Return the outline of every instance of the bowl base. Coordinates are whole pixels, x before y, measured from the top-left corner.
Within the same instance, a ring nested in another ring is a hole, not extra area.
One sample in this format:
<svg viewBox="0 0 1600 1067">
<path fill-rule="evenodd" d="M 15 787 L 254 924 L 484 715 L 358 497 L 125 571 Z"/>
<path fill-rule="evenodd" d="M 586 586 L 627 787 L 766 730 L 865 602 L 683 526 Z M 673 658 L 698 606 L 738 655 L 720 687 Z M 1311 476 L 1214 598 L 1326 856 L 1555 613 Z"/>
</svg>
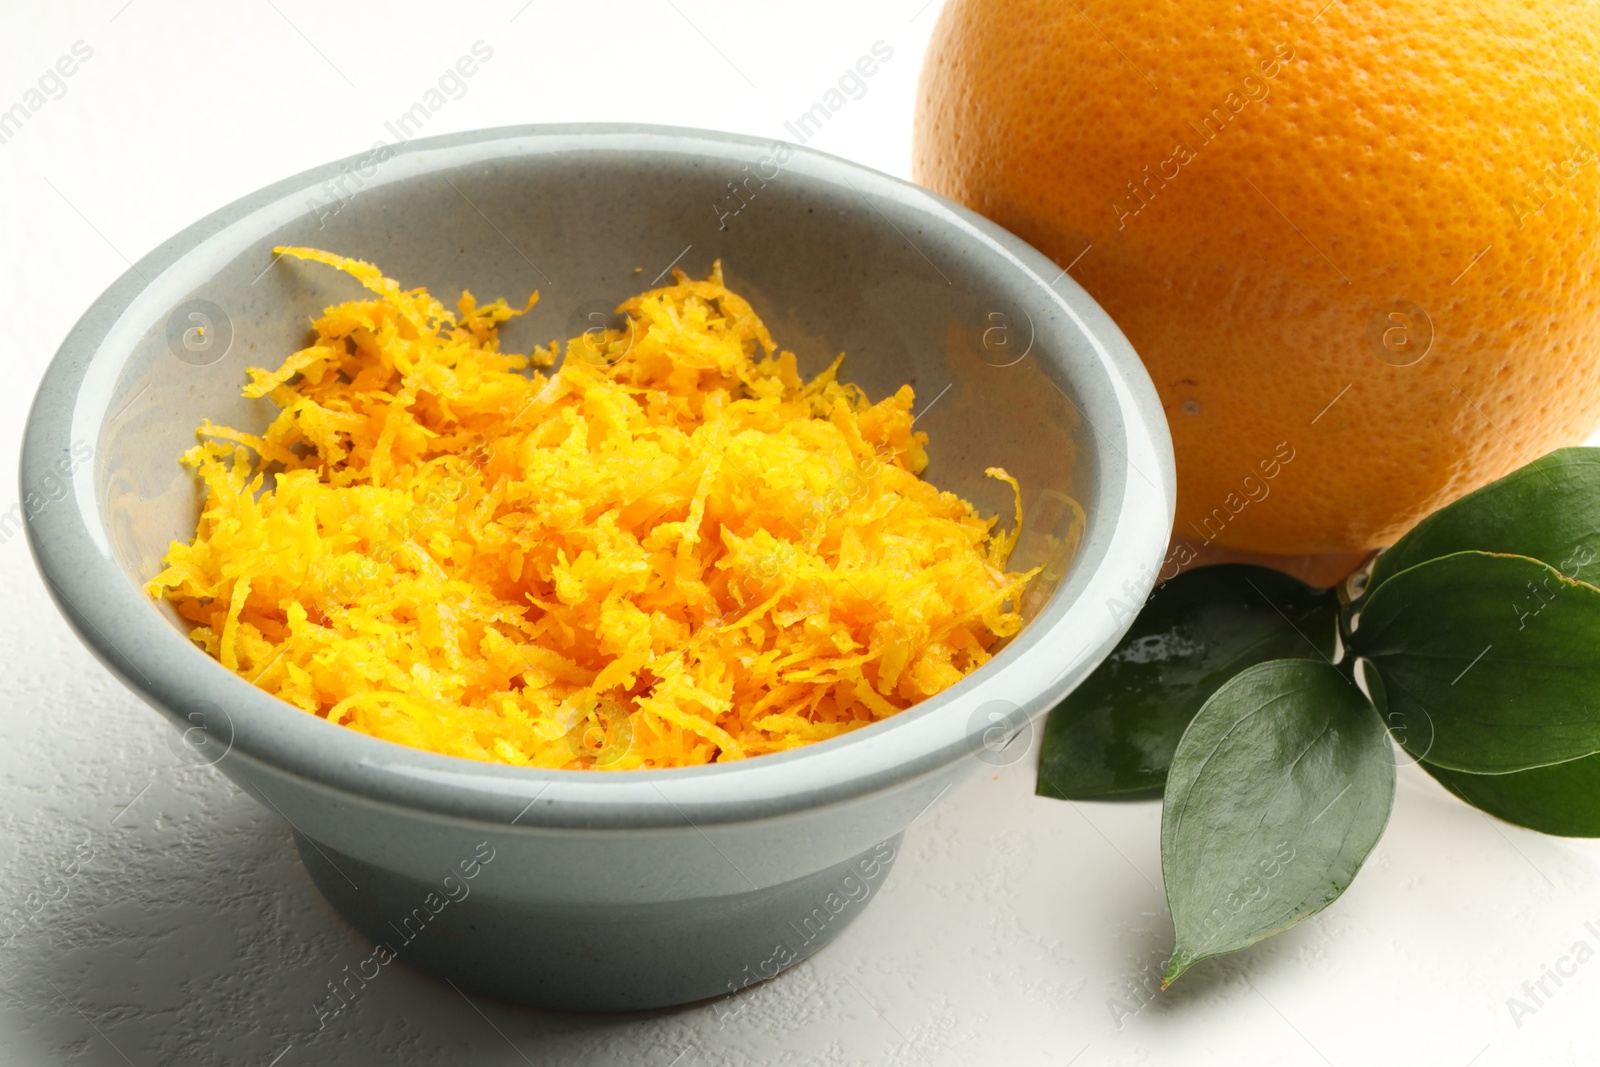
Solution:
<svg viewBox="0 0 1600 1067">
<path fill-rule="evenodd" d="M 808 957 L 839 934 L 875 896 L 898 852 L 900 834 L 842 863 L 797 880 L 741 894 L 660 903 L 541 906 L 473 892 L 445 903 L 437 881 L 425 882 L 356 859 L 294 832 L 301 859 L 319 890 L 348 923 L 377 946 L 367 966 L 375 969 L 394 959 L 465 989 L 507 1001 L 555 1010 L 607 1012 L 662 1008 L 736 993 Z"/>
</svg>

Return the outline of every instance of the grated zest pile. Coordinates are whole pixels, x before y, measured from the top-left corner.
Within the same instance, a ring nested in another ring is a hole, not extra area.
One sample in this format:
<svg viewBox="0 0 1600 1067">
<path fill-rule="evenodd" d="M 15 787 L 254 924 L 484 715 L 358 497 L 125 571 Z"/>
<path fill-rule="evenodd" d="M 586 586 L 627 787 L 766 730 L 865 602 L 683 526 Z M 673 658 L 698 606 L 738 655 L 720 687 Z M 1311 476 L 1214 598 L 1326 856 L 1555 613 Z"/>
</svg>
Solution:
<svg viewBox="0 0 1600 1067">
<path fill-rule="evenodd" d="M 1032 574 L 1005 569 L 1022 518 L 1018 483 L 998 467 L 988 471 L 1017 492 L 1017 527 L 1004 535 L 960 498 L 923 482 L 926 435 L 913 430 L 910 386 L 875 404 L 837 377 L 841 359 L 807 383 L 745 300 L 723 287 L 720 262 L 708 280 L 677 280 L 624 303 L 625 328 L 592 331 L 569 341 L 560 371 L 547 377 L 557 345 L 522 356 L 499 351 L 498 326 L 528 310 L 462 296 L 453 314 L 422 289 L 404 290 L 372 265 L 308 248 L 275 251 L 346 271 L 377 297 L 330 307 L 313 323 L 316 339 L 272 372 L 251 368 L 246 397 L 269 397 L 282 410 L 261 436 L 205 423 L 184 459 L 204 481 L 205 505 L 192 543 L 174 542 L 148 593 L 171 600 L 197 643 L 229 669 L 304 710 L 381 739 L 472 759 L 544 768 L 675 768 L 782 751 L 856 730 L 941 691 L 988 660 L 992 644 L 1022 626 L 1014 607 Z"/>
</svg>

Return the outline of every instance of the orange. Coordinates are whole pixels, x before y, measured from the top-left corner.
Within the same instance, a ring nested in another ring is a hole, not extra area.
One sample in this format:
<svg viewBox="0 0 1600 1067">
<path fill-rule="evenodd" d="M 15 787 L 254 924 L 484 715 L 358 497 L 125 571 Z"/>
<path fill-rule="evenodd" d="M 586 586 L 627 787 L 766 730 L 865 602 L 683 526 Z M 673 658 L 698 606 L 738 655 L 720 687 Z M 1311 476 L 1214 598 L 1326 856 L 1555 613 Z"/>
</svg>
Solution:
<svg viewBox="0 0 1600 1067">
<path fill-rule="evenodd" d="M 1432 510 L 1557 446 L 1578 442 L 1600 423 L 1600 292 L 1600 121 L 1590 88 L 1600 81 L 1600 4 L 1497 0 L 1394 0 L 1378 6 L 1345 0 L 1241 4 L 1228 0 L 950 0 L 937 24 L 921 79 L 914 145 L 916 179 L 1011 229 L 1069 270 L 1121 326 L 1149 368 L 1172 428 L 1180 478 L 1175 540 L 1198 552 L 1358 553 L 1389 543 Z"/>
</svg>

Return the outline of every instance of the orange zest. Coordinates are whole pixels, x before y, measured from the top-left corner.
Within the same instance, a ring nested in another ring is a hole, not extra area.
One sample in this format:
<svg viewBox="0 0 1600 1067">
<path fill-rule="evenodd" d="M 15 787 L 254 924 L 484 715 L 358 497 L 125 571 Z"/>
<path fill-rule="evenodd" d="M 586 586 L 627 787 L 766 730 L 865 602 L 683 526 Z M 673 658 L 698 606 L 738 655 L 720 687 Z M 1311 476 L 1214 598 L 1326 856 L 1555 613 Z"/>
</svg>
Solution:
<svg viewBox="0 0 1600 1067">
<path fill-rule="evenodd" d="M 174 542 L 148 593 L 170 600 L 200 646 L 231 670 L 303 710 L 375 737 L 458 757 L 548 768 L 674 768 L 782 751 L 856 730 L 941 691 L 987 661 L 995 642 L 1021 629 L 1016 606 L 1032 572 L 1006 570 L 1016 534 L 921 479 L 927 435 L 913 430 L 910 386 L 875 404 L 837 377 L 841 359 L 807 382 L 747 303 L 722 285 L 720 263 L 707 281 L 685 277 L 623 303 L 624 325 L 570 339 L 559 371 L 547 376 L 557 344 L 523 357 L 498 350 L 498 326 L 525 311 L 463 295 L 452 314 L 422 289 L 405 290 L 370 264 L 305 248 L 277 252 L 337 267 L 377 297 L 330 307 L 314 322 L 315 340 L 271 372 L 253 368 L 245 396 L 271 398 L 281 412 L 259 436 L 206 423 L 185 459 L 204 483 L 205 505 L 192 543 Z"/>
</svg>

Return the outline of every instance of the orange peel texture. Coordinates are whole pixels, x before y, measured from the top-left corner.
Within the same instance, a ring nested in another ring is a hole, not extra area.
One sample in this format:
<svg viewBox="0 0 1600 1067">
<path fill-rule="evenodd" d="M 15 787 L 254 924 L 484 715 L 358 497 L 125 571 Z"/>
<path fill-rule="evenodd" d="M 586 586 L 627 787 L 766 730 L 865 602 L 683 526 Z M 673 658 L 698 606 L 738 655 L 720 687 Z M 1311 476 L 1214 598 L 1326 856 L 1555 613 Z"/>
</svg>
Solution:
<svg viewBox="0 0 1600 1067">
<path fill-rule="evenodd" d="M 1500 0 L 1277 4 L 1210 0 L 950 0 L 942 8 L 922 72 L 913 148 L 915 180 L 1012 230 L 1070 271 L 1121 328 L 1148 368 L 1172 429 L 1178 488 L 1175 550 L 1217 559 L 1252 551 L 1325 585 L 1438 508 L 1560 446 L 1579 444 L 1600 426 L 1600 134 L 1595 89 L 1600 60 L 1600 4 Z"/>
</svg>

